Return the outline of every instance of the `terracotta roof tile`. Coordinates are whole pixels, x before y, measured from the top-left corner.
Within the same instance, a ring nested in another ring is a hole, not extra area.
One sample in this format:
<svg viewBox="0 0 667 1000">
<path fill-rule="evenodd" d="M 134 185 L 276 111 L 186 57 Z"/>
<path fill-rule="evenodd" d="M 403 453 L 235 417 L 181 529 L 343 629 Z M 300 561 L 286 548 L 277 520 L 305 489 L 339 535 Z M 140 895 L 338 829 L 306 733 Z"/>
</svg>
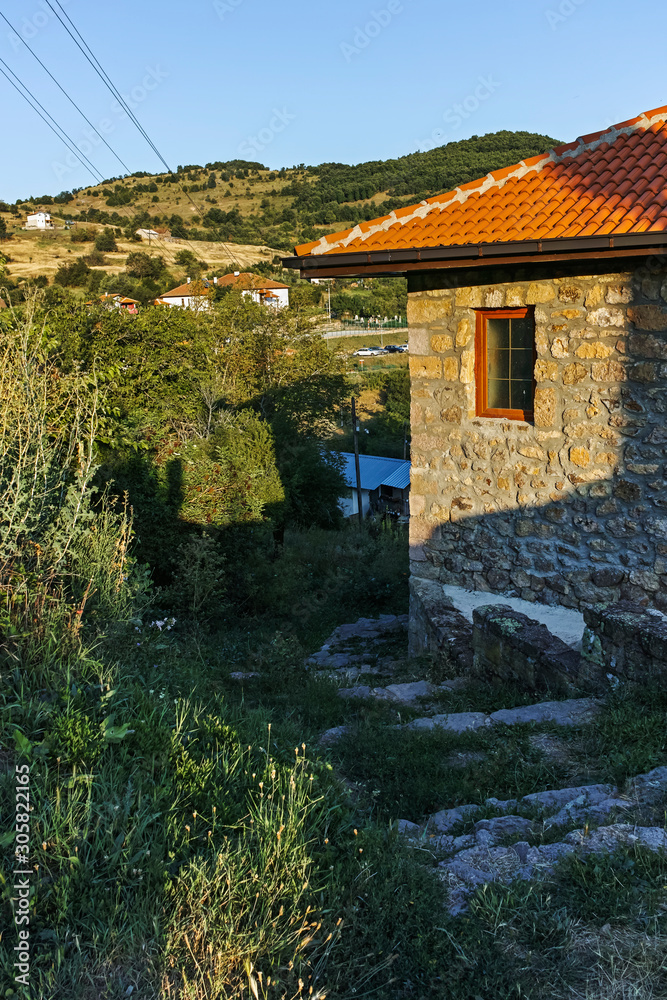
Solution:
<svg viewBox="0 0 667 1000">
<path fill-rule="evenodd" d="M 663 232 L 667 227 L 667 105 L 600 132 L 591 133 L 551 151 L 499 170 L 443 194 L 296 248 L 299 256 L 404 247 L 451 246 L 490 242 L 501 243 L 518 239 L 541 239 L 626 233 Z"/>
</svg>

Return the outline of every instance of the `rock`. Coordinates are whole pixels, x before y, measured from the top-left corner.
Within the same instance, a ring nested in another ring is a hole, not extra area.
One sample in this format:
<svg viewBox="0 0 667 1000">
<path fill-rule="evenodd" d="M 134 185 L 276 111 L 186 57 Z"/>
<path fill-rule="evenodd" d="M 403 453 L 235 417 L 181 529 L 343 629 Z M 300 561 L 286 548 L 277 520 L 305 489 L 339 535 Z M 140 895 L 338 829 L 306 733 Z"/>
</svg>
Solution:
<svg viewBox="0 0 667 1000">
<path fill-rule="evenodd" d="M 406 729 L 432 729 L 436 727 L 459 733 L 471 730 L 476 730 L 489 724 L 488 717 L 483 713 L 468 712 L 464 713 L 443 714 L 430 717 L 416 719 L 406 725 Z"/>
<path fill-rule="evenodd" d="M 491 714 L 490 718 L 493 723 L 502 723 L 508 725 L 534 723 L 553 722 L 558 725 L 579 725 L 589 720 L 598 709 L 598 703 L 593 699 L 573 699 L 562 701 L 544 702 L 529 706 L 525 706 L 514 709 L 505 709 L 497 711 Z"/>
<path fill-rule="evenodd" d="M 528 794 L 521 799 L 521 804 L 525 806 L 536 806 L 544 810 L 552 810 L 561 809 L 568 804 L 577 800 L 586 801 L 588 805 L 596 805 L 609 797 L 614 791 L 613 786 L 606 784 L 598 784 L 586 786 L 578 786 L 549 790 Z"/>
<path fill-rule="evenodd" d="M 339 689 L 338 693 L 339 697 L 346 699 L 351 699 L 355 698 L 366 699 L 371 697 L 371 690 L 370 686 L 364 685 L 360 685 L 355 687 L 349 688 Z"/>
<path fill-rule="evenodd" d="M 426 681 L 417 681 L 417 682 L 394 684 L 386 686 L 386 691 L 391 698 L 396 701 L 405 704 L 421 697 L 426 697 L 432 694 L 434 690 L 433 685 Z"/>
<path fill-rule="evenodd" d="M 526 864 L 528 860 L 528 856 L 530 849 L 529 843 L 525 841 L 519 841 L 512 845 L 511 846 L 522 864 Z"/>
<path fill-rule="evenodd" d="M 397 820 L 397 828 L 400 835 L 414 838 L 419 836 L 421 829 L 419 825 L 406 820 Z"/>
<path fill-rule="evenodd" d="M 530 849 L 527 856 L 527 861 L 536 868 L 542 867 L 551 870 L 555 864 L 567 855 L 574 851 L 574 845 L 560 842 L 549 844 L 531 848 Z"/>
<path fill-rule="evenodd" d="M 472 816 L 479 812 L 480 806 L 473 804 L 467 804 L 458 807 L 440 811 L 429 818 L 428 823 L 428 828 L 440 833 L 446 833 L 458 824 L 468 819 Z"/>
<path fill-rule="evenodd" d="M 637 776 L 632 780 L 631 785 L 633 796 L 648 804 L 660 801 L 667 792 L 667 767 L 658 767 L 647 773 Z"/>
<path fill-rule="evenodd" d="M 261 677 L 261 674 L 258 672 L 250 672 L 236 671 L 229 674 L 231 680 L 243 682 L 242 681 L 257 679 Z"/>
<path fill-rule="evenodd" d="M 477 847 L 459 852 L 454 858 L 439 864 L 441 877 L 446 881 L 450 891 L 448 910 L 455 916 L 465 909 L 467 896 L 479 885 L 492 882 L 508 883 L 516 879 L 530 879 L 532 870 L 531 865 L 522 863 L 516 851 L 511 848 L 487 848 Z"/>
<path fill-rule="evenodd" d="M 667 850 L 667 831 L 661 827 L 637 827 L 630 824 L 612 824 L 592 831 L 576 830 L 566 835 L 565 842 L 581 848 L 583 853 L 599 853 L 605 851 L 613 851 L 619 846 L 643 846 L 653 851 Z"/>
<path fill-rule="evenodd" d="M 496 845 L 503 837 L 519 834 L 528 835 L 533 832 L 533 825 L 531 821 L 522 817 L 511 815 L 476 821 L 474 826 L 475 839 L 478 844 L 491 847 Z"/>
<path fill-rule="evenodd" d="M 334 727 L 326 731 L 319 737 L 318 744 L 321 746 L 328 746 L 336 742 L 349 732 L 350 727 L 345 725 Z"/>
<path fill-rule="evenodd" d="M 517 808 L 518 800 L 514 799 L 504 800 L 500 800 L 494 797 L 490 797 L 485 800 L 485 806 L 497 809 L 505 813 L 513 812 Z"/>
<path fill-rule="evenodd" d="M 554 815 L 545 822 L 545 829 L 555 826 L 561 826 L 570 825 L 588 820 L 598 822 L 607 819 L 611 813 L 616 810 L 629 808 L 637 803 L 614 797 L 605 798 L 597 804 L 592 805 L 586 796 L 583 795 L 568 803 Z"/>
</svg>

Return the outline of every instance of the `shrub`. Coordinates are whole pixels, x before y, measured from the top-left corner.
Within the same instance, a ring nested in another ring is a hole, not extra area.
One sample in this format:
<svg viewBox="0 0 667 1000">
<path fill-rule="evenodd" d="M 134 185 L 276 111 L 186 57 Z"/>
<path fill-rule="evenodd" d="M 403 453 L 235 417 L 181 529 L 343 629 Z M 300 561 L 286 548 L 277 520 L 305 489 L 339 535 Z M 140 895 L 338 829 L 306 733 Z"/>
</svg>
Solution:
<svg viewBox="0 0 667 1000">
<path fill-rule="evenodd" d="M 86 263 L 83 258 L 79 258 L 69 265 L 62 265 L 58 270 L 54 278 L 54 282 L 59 285 L 66 286 L 84 286 L 90 274 L 90 268 Z"/>
<path fill-rule="evenodd" d="M 111 230 L 105 229 L 96 236 L 95 243 L 96 250 L 103 252 L 118 252 L 118 247 L 115 238 Z"/>
<path fill-rule="evenodd" d="M 96 231 L 92 228 L 76 228 L 70 231 L 70 240 L 73 242 L 94 242 L 96 238 Z"/>
</svg>

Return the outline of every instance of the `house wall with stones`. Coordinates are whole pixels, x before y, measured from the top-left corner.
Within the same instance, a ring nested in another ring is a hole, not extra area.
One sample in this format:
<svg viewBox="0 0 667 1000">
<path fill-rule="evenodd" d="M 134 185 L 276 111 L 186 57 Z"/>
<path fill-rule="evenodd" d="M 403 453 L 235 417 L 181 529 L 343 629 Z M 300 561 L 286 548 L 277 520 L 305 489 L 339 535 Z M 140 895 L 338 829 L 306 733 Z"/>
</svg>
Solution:
<svg viewBox="0 0 667 1000">
<path fill-rule="evenodd" d="M 643 259 L 617 273 L 597 273 L 610 264 L 536 265 L 520 271 L 424 272 L 410 277 L 408 309 L 412 398 L 411 568 L 413 577 L 577 608 L 599 601 L 629 600 L 667 610 L 667 261 Z M 536 344 L 534 423 L 475 416 L 475 309 L 520 307 L 534 305 Z"/>
</svg>

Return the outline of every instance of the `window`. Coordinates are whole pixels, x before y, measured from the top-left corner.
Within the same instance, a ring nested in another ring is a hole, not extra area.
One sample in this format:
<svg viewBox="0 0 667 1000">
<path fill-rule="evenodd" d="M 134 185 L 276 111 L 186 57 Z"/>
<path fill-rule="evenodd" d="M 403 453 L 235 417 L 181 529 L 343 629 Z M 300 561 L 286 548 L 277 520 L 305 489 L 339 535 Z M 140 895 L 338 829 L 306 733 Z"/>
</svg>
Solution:
<svg viewBox="0 0 667 1000">
<path fill-rule="evenodd" d="M 475 367 L 476 371 L 476 412 L 478 416 L 497 417 L 527 421 L 533 419 L 535 345 L 533 308 L 511 310 L 486 310 L 477 312 Z"/>
</svg>

